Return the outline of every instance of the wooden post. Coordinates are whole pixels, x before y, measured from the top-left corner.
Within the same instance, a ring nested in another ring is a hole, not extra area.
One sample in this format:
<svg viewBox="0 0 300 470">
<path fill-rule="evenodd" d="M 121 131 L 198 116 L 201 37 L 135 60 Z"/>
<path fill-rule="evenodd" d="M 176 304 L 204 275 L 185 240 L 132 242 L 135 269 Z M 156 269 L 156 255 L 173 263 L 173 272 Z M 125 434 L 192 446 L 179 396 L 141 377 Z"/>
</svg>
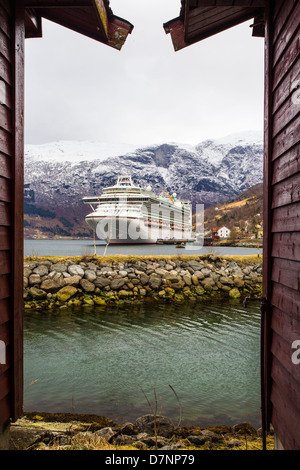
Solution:
<svg viewBox="0 0 300 470">
<path fill-rule="evenodd" d="M 12 355 L 13 367 L 12 388 L 11 392 L 12 396 L 12 420 L 14 421 L 19 418 L 23 410 L 23 261 L 24 257 L 23 242 L 23 230 L 24 222 L 23 209 L 24 203 L 23 199 L 24 185 L 24 49 L 25 43 L 24 7 L 23 0 L 14 0 L 15 12 L 14 49 L 14 64 L 13 74 L 14 78 L 13 101 L 13 179 L 12 198 L 13 202 L 12 207 L 12 241 L 13 245 L 12 256 L 12 325 L 13 347 Z"/>
<path fill-rule="evenodd" d="M 265 64 L 265 98 L 264 121 L 264 191 L 263 216 L 264 220 L 263 253 L 263 296 L 265 299 L 265 307 L 262 313 L 262 359 L 261 376 L 262 398 L 262 426 L 268 432 L 271 418 L 269 406 L 270 402 L 269 398 L 270 390 L 270 337 L 271 305 L 271 288 L 272 284 L 271 275 L 271 246 L 272 236 L 271 231 L 272 215 L 271 211 L 272 203 L 272 107 L 272 84 L 273 80 L 272 67 L 271 47 L 272 43 L 272 2 L 268 0 L 266 4 Z"/>
</svg>

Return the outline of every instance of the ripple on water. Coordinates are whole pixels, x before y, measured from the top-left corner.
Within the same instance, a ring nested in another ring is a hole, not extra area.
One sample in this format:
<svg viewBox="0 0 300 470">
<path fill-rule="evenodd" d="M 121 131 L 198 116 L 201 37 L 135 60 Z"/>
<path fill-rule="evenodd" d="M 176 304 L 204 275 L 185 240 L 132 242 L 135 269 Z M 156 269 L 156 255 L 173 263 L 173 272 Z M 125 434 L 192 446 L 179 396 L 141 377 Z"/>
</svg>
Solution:
<svg viewBox="0 0 300 470">
<path fill-rule="evenodd" d="M 260 405 L 259 368 L 259 348 L 260 316 L 258 307 L 251 306 L 246 309 L 238 302 L 215 302 L 189 305 L 171 305 L 126 307 L 119 309 L 106 308 L 100 311 L 75 312 L 47 315 L 33 312 L 25 316 L 25 333 L 24 338 L 25 358 L 25 410 L 70 411 L 101 414 L 112 418 L 135 419 L 141 413 L 148 413 L 149 409 L 141 389 L 153 400 L 154 387 L 161 400 L 165 414 L 176 419 L 178 415 L 178 402 L 169 385 L 173 386 L 181 401 L 185 422 L 202 423 L 208 421 L 212 422 L 221 414 L 227 417 L 227 422 L 248 419 L 253 425 L 260 426 L 258 420 Z M 31 386 L 26 386 L 36 379 L 40 380 Z"/>
</svg>

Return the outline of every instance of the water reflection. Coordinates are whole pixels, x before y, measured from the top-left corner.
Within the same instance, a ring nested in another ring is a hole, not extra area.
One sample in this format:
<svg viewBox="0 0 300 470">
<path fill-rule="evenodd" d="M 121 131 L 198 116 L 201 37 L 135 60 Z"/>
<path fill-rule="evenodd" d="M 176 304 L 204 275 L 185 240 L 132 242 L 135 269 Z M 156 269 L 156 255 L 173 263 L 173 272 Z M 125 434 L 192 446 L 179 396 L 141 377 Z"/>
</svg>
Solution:
<svg viewBox="0 0 300 470">
<path fill-rule="evenodd" d="M 260 315 L 258 307 L 251 305 L 246 309 L 237 301 L 169 305 L 148 305 L 124 306 L 117 308 L 102 307 L 70 311 L 64 310 L 53 313 L 32 312 L 25 316 L 25 411 L 33 411 L 95 413 L 120 421 L 134 420 L 142 414 L 150 412 L 141 388 L 152 401 L 154 386 L 162 405 L 162 412 L 176 421 L 179 413 L 177 400 L 169 385 L 173 386 L 183 406 L 183 424 L 233 424 L 244 419 L 260 427 L 259 346 Z M 30 387 L 26 385 L 37 379 L 36 383 Z"/>
</svg>

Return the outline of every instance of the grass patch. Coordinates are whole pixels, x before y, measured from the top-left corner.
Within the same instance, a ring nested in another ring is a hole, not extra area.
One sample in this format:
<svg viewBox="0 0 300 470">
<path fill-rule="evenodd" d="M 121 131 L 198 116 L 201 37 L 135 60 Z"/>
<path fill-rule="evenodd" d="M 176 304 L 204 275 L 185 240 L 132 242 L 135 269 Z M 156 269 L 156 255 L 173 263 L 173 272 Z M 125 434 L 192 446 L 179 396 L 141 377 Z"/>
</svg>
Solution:
<svg viewBox="0 0 300 470">
<path fill-rule="evenodd" d="M 72 256 L 29 256 L 24 258 L 24 262 L 39 261 L 37 262 L 47 261 L 51 261 L 55 263 L 63 263 L 70 261 L 77 263 L 84 262 L 92 262 L 96 264 L 103 263 L 119 263 L 139 261 L 149 261 L 153 262 L 162 260 L 179 261 L 189 261 L 193 260 L 198 261 L 206 261 L 223 260 L 234 261 L 246 264 L 253 264 L 258 262 L 262 263 L 262 256 L 252 255 L 215 255 L 212 253 L 209 254 L 199 255 L 118 255 L 102 256 L 94 255 Z"/>
</svg>

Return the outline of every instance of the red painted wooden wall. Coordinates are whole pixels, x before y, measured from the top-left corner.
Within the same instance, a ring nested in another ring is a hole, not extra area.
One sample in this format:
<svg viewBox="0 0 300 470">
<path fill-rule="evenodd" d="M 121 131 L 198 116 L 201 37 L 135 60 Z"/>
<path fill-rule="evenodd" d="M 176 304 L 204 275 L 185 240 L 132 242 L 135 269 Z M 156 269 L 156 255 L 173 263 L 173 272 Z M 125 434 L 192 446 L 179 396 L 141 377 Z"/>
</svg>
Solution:
<svg viewBox="0 0 300 470">
<path fill-rule="evenodd" d="M 292 346 L 295 340 L 300 340 L 300 177 L 299 148 L 300 126 L 299 118 L 300 106 L 299 92 L 300 80 L 300 0 L 276 0 L 270 2 L 267 9 L 266 40 L 266 87 L 265 132 L 265 183 L 264 260 L 265 264 L 264 277 L 265 296 L 271 301 L 266 327 L 266 372 L 268 421 L 272 423 L 280 441 L 285 449 L 300 449 L 300 365 L 293 362 L 292 357 L 295 350 Z"/>
<path fill-rule="evenodd" d="M 22 296 L 23 284 L 23 153 L 23 70 L 24 29 L 22 17 L 23 13 L 18 6 L 18 1 L 0 0 L 0 339 L 5 345 L 5 357 L 4 364 L 0 364 L 0 425 L 11 419 L 16 419 L 22 411 L 23 391 L 23 302 Z"/>
</svg>

